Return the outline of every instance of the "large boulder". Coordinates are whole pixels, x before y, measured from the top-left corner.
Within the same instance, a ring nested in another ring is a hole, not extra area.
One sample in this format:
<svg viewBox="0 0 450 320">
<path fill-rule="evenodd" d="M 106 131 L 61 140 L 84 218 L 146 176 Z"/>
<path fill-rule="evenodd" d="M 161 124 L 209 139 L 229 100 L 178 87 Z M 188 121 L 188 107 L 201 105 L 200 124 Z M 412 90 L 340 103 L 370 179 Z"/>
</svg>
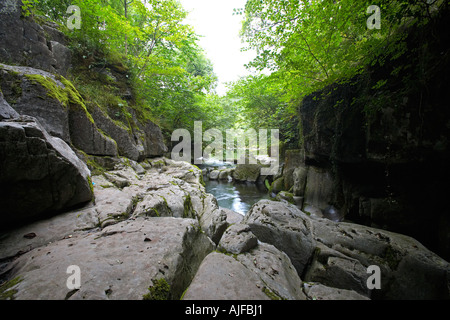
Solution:
<svg viewBox="0 0 450 320">
<path fill-rule="evenodd" d="M 268 300 L 272 299 L 304 300 L 306 299 L 301 289 L 302 283 L 288 257 L 273 246 L 262 243 L 248 252 L 233 256 L 215 252 L 208 255 L 200 266 L 191 284 L 183 296 L 183 300 Z"/>
<path fill-rule="evenodd" d="M 2 191 L 0 196 L 3 208 L 2 220 L 4 224 L 19 223 L 23 224 L 30 220 L 48 212 L 53 212 L 92 200 L 92 193 L 89 178 L 90 173 L 85 164 L 81 162 L 69 146 L 59 138 L 51 137 L 35 119 L 30 117 L 22 117 L 0 122 L 0 161 L 2 169 L 0 173 L 0 183 Z"/>
<path fill-rule="evenodd" d="M 243 224 L 236 224 L 231 226 L 226 230 L 221 239 L 218 245 L 218 249 L 232 254 L 239 254 L 248 251 L 256 246 L 258 241 L 255 235 L 250 231 L 250 226 Z"/>
<path fill-rule="evenodd" d="M 214 247 L 212 243 L 201 231 L 196 221 L 191 219 L 162 218 L 128 220 L 108 227 L 97 233 L 78 234 L 29 252 L 16 259 L 9 267 L 10 279 L 18 283 L 10 289 L 15 299 L 65 299 L 88 300 L 95 299 L 132 300 L 141 299 L 149 293 L 149 287 L 154 287 L 162 280 L 167 283 L 167 297 L 176 299 L 180 297 L 185 287 L 189 284 L 202 260 Z M 80 267 L 81 285 L 80 289 L 67 288 L 69 274 L 65 272 L 73 265 Z"/>
<path fill-rule="evenodd" d="M 242 222 L 248 224 L 252 232 L 259 240 L 273 245 L 285 253 L 289 256 L 299 275 L 301 275 L 309 261 L 315 247 L 315 242 L 312 235 L 312 226 L 310 220 L 306 214 L 293 205 L 281 202 L 277 202 L 268 200 L 262 200 L 252 206 Z"/>
<path fill-rule="evenodd" d="M 305 281 L 319 282 L 326 285 L 343 289 L 353 290 L 361 294 L 378 299 L 446 299 L 450 297 L 449 289 L 450 277 L 450 264 L 426 248 L 413 238 L 399 234 L 355 224 L 342 222 L 338 223 L 323 219 L 310 219 L 313 226 L 313 235 L 317 244 L 312 261 L 305 274 Z M 375 265 L 379 267 L 381 272 L 381 290 L 367 290 L 368 266 Z"/>
<path fill-rule="evenodd" d="M 41 70 L 27 67 L 10 66 L 0 64 L 0 86 L 5 95 L 5 99 L 9 101 L 12 107 L 21 115 L 29 115 L 35 117 L 51 135 L 58 137 L 91 155 L 104 156 L 118 156 L 116 142 L 99 130 L 78 92 L 69 81 L 63 78 Z"/>
</svg>

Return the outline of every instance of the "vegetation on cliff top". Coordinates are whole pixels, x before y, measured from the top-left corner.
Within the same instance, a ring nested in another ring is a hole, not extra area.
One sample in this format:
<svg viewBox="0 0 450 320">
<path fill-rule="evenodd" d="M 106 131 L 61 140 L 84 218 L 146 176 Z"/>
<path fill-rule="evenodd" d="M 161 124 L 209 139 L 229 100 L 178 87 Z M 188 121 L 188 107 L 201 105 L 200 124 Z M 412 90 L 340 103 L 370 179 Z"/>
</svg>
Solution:
<svg viewBox="0 0 450 320">
<path fill-rule="evenodd" d="M 198 37 L 191 26 L 184 23 L 187 13 L 177 0 L 158 1 L 88 0 L 27 0 L 26 6 L 33 14 L 43 16 L 60 24 L 69 39 L 77 63 L 70 78 L 82 95 L 88 107 L 92 103 L 98 104 L 116 120 L 124 122 L 130 117 L 129 108 L 136 109 L 141 117 L 156 122 L 169 134 L 176 128 L 186 128 L 192 132 L 194 121 L 202 121 L 204 131 L 210 128 L 227 129 L 235 127 L 244 128 L 280 128 L 280 141 L 288 148 L 296 148 L 300 140 L 297 107 L 302 98 L 337 82 L 345 82 L 364 72 L 371 66 L 382 68 L 386 62 L 400 59 L 408 49 L 406 41 L 408 28 L 430 24 L 436 12 L 448 7 L 448 1 L 440 0 L 429 1 L 381 0 L 376 3 L 380 11 L 380 28 L 371 27 L 372 2 L 368 0 L 316 1 L 292 0 L 273 1 L 267 0 L 248 0 L 244 9 L 235 11 L 244 14 L 241 34 L 246 46 L 243 50 L 256 50 L 258 56 L 247 66 L 256 73 L 230 84 L 227 96 L 219 97 L 214 91 L 217 81 L 212 65 L 198 44 Z M 66 26 L 68 5 L 77 5 L 82 13 L 81 29 L 69 30 Z M 375 89 L 384 89 L 388 77 L 397 75 L 411 66 L 404 62 L 375 84 Z M 131 100 L 123 95 L 125 88 L 132 88 Z"/>
</svg>

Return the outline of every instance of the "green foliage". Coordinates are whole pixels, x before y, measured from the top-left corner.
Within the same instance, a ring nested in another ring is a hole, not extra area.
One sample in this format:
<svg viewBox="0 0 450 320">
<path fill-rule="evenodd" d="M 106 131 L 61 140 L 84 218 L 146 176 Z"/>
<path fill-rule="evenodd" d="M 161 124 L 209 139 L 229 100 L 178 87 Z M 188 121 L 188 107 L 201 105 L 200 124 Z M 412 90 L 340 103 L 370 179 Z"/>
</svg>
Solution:
<svg viewBox="0 0 450 320">
<path fill-rule="evenodd" d="M 393 1 L 383 0 L 376 3 L 381 9 L 381 29 L 367 29 L 367 9 L 374 2 L 361 0 L 342 0 L 338 2 L 330 0 L 307 1 L 303 0 L 248 0 L 245 9 L 246 18 L 243 23 L 242 34 L 249 48 L 257 50 L 259 56 L 248 65 L 259 70 L 268 69 L 275 73 L 285 89 L 285 101 L 297 100 L 334 82 L 348 79 L 362 72 L 366 65 L 383 64 L 387 57 L 395 60 L 406 51 L 405 34 L 400 31 L 403 26 L 419 23 L 427 23 L 432 8 L 441 5 L 446 1 L 433 1 L 432 5 L 425 1 L 412 2 L 399 0 Z"/>
<path fill-rule="evenodd" d="M 262 75 L 245 77 L 231 84 L 228 96 L 234 101 L 235 107 L 239 112 L 239 116 L 236 121 L 236 126 L 246 129 L 248 128 L 261 129 L 280 129 L 280 141 L 288 147 L 297 148 L 298 132 L 297 128 L 298 122 L 296 111 L 291 104 L 284 100 L 286 93 L 285 87 L 275 73 L 270 76 Z"/>
<path fill-rule="evenodd" d="M 160 278 L 162 279 L 154 280 L 154 284 L 148 288 L 149 292 L 148 293 L 143 295 L 143 300 L 169 300 L 170 296 L 170 286 L 164 278 Z"/>
</svg>

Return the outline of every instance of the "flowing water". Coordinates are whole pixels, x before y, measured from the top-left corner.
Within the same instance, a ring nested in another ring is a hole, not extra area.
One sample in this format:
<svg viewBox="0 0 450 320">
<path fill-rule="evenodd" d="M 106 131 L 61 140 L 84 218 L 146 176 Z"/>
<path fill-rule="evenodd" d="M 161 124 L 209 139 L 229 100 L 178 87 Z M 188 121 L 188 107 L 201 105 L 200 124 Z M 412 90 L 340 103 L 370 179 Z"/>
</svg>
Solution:
<svg viewBox="0 0 450 320">
<path fill-rule="evenodd" d="M 220 207 L 230 209 L 243 215 L 247 213 L 251 206 L 262 199 L 269 199 L 266 188 L 262 185 L 258 185 L 251 183 L 242 183 L 222 181 L 212 180 L 205 178 L 205 182 L 206 192 L 214 195 L 217 200 Z"/>
</svg>

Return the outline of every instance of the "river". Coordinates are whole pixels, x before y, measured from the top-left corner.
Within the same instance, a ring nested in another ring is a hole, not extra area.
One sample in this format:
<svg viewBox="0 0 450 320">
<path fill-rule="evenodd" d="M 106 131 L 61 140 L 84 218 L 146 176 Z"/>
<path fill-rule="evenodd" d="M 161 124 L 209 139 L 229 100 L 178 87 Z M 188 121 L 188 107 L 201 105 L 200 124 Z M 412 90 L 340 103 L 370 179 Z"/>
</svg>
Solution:
<svg viewBox="0 0 450 320">
<path fill-rule="evenodd" d="M 247 213 L 251 206 L 262 199 L 270 199 L 266 189 L 263 185 L 259 185 L 252 183 L 244 183 L 210 180 L 205 177 L 205 182 L 206 192 L 212 194 L 217 200 L 220 207 L 230 209 L 243 215 Z"/>
</svg>

